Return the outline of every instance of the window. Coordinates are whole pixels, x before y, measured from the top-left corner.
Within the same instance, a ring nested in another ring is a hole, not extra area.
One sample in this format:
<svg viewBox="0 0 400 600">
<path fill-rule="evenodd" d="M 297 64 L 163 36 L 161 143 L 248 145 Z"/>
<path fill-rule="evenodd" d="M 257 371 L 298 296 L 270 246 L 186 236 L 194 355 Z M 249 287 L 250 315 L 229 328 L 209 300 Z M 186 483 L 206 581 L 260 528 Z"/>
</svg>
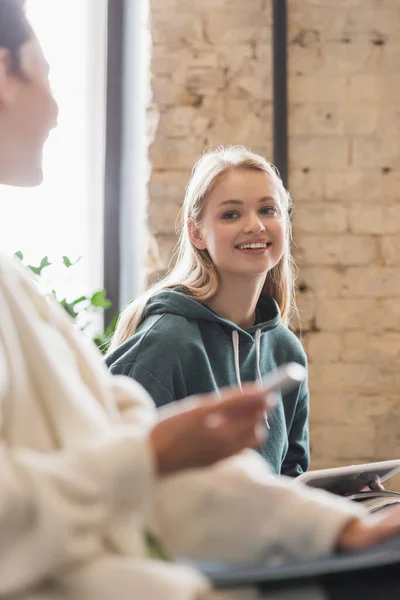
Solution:
<svg viewBox="0 0 400 600">
<path fill-rule="evenodd" d="M 2 186 L 0 190 L 0 250 L 8 254 L 22 250 L 28 262 L 35 264 L 47 254 L 51 262 L 60 263 L 63 254 L 73 259 L 83 256 L 79 264 L 72 269 L 69 278 L 65 280 L 65 269 L 52 271 L 51 277 L 57 290 L 68 296 L 89 292 L 102 287 L 102 222 L 103 200 L 104 109 L 106 34 L 106 0 L 28 0 L 26 4 L 28 16 L 42 45 L 51 69 L 50 77 L 55 96 L 59 104 L 59 123 L 47 142 L 44 154 L 44 182 L 40 187 L 33 189 L 19 189 Z"/>
</svg>

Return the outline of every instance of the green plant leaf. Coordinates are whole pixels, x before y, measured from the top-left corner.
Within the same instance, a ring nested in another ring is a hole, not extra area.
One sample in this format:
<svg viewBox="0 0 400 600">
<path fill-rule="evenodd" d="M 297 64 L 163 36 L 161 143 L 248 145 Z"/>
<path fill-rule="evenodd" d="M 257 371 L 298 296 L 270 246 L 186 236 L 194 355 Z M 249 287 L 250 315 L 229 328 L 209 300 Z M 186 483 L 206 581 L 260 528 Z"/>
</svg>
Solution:
<svg viewBox="0 0 400 600">
<path fill-rule="evenodd" d="M 28 265 L 28 268 L 34 273 L 39 276 L 40 276 L 41 272 L 42 269 L 39 267 L 35 267 L 31 265 Z"/>
<path fill-rule="evenodd" d="M 51 266 L 52 263 L 49 262 L 48 257 L 49 256 L 46 256 L 42 258 L 40 265 L 43 269 L 44 268 L 48 266 Z"/>
<path fill-rule="evenodd" d="M 41 261 L 40 266 L 36 267 L 32 265 L 28 265 L 28 268 L 34 273 L 40 277 L 42 272 L 46 267 L 51 266 L 52 263 L 49 262 L 48 257 L 49 256 L 44 256 Z"/>
<path fill-rule="evenodd" d="M 68 257 L 67 256 L 63 256 L 63 258 L 62 256 L 63 262 L 66 267 L 69 267 L 73 264 L 72 263 Z"/>
<path fill-rule="evenodd" d="M 59 302 L 59 303 L 74 320 L 78 315 L 78 311 L 77 313 L 74 309 L 74 306 L 70 303 L 69 303 L 65 298 L 60 301 Z"/>
<path fill-rule="evenodd" d="M 119 313 L 116 313 L 110 323 L 103 332 L 99 333 L 93 337 L 93 341 L 103 355 L 106 354 L 111 341 L 112 336 L 115 331 L 119 316 Z"/>
<path fill-rule="evenodd" d="M 121 313 L 117 312 L 110 323 L 105 329 L 104 333 L 106 337 L 108 337 L 112 336 L 115 331 L 116 327 L 120 314 Z"/>
<path fill-rule="evenodd" d="M 112 302 L 107 298 L 105 289 L 99 290 L 91 296 L 83 295 L 71 301 L 67 301 L 65 297 L 59 300 L 55 288 L 49 292 L 70 316 L 74 321 L 79 316 L 89 317 L 91 309 L 108 309 L 112 306 Z M 107 351 L 119 317 L 119 313 L 117 313 L 105 330 L 94 336 L 93 341 L 104 355 Z M 40 262 L 39 266 L 31 265 L 27 265 L 31 271 L 40 277 L 44 269 L 51 265 L 47 255 Z M 64 265 L 67 269 L 81 261 L 82 255 L 76 261 L 72 261 L 68 256 L 64 255 L 62 259 Z M 18 251 L 13 255 L 23 262 L 24 256 L 22 251 Z M 83 331 L 89 324 L 83 319 L 79 324 L 79 328 Z M 80 305 L 86 301 L 87 305 Z"/>
<path fill-rule="evenodd" d="M 106 292 L 104 289 L 98 291 L 93 294 L 90 300 L 91 306 L 98 308 L 107 309 L 111 307 L 112 306 L 112 302 L 106 297 Z"/>
<path fill-rule="evenodd" d="M 74 261 L 70 261 L 72 260 L 67 256 L 64 255 L 62 258 L 63 260 L 63 264 L 68 268 L 77 264 L 82 258 L 82 256 L 78 257 L 78 259 Z"/>
<path fill-rule="evenodd" d="M 69 303 L 73 306 L 75 306 L 80 303 L 84 301 L 89 300 L 89 298 L 85 295 L 84 295 L 70 302 L 72 303 Z"/>
</svg>

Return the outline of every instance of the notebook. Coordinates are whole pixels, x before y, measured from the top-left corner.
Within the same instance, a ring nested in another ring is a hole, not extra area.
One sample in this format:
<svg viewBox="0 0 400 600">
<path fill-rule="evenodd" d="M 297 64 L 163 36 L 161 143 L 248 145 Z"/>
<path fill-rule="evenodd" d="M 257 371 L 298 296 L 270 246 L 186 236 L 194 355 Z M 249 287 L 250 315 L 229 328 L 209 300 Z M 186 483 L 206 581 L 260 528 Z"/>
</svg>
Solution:
<svg viewBox="0 0 400 600">
<path fill-rule="evenodd" d="M 380 480 L 382 483 L 400 472 L 400 459 L 378 462 L 334 468 L 310 471 L 301 475 L 294 482 L 301 482 L 311 487 L 322 489 L 341 496 L 346 496 L 350 500 L 362 502 L 369 512 L 375 512 L 392 504 L 400 502 L 400 493 L 392 491 L 384 491 L 374 490 L 360 491 L 369 486 L 370 481 Z"/>
</svg>

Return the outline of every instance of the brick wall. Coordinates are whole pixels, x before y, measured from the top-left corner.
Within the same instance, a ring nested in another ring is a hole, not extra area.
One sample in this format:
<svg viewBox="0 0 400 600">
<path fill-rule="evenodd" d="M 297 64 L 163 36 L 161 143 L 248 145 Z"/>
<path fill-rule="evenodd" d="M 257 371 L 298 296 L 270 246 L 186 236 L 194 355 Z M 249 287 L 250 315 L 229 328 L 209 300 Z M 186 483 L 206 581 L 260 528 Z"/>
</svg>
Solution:
<svg viewBox="0 0 400 600">
<path fill-rule="evenodd" d="M 294 227 L 302 293 L 298 298 L 305 317 L 303 339 L 310 362 L 312 445 L 314 466 L 397 457 L 400 450 L 400 164 L 400 4 L 395 0 L 349 0 L 339 3 L 332 0 L 289 0 L 290 187 L 296 206 Z"/>
<path fill-rule="evenodd" d="M 151 268 L 161 272 L 168 264 L 175 242 L 175 222 L 192 166 L 206 147 L 212 145 L 242 143 L 267 156 L 271 156 L 272 138 L 272 68 L 271 45 L 271 3 L 267 0 L 200 0 L 150 0 L 153 44 L 152 69 L 152 115 L 158 114 L 158 127 L 149 151 L 152 168 L 149 192 L 149 228 L 156 241 L 153 245 Z"/>
<path fill-rule="evenodd" d="M 288 0 L 289 20 L 289 76 L 290 188 L 295 204 L 294 230 L 299 268 L 299 302 L 302 318 L 302 338 L 310 360 L 311 415 L 313 467 L 396 457 L 400 450 L 400 25 L 400 0 Z M 211 144 L 242 143 L 272 159 L 272 115 L 271 0 L 201 0 L 150 0 L 153 38 L 151 115 L 157 124 L 150 150 L 152 173 L 150 178 L 148 221 L 153 240 L 152 271 L 165 270 L 175 243 L 174 225 L 191 168 L 205 147 Z"/>
</svg>

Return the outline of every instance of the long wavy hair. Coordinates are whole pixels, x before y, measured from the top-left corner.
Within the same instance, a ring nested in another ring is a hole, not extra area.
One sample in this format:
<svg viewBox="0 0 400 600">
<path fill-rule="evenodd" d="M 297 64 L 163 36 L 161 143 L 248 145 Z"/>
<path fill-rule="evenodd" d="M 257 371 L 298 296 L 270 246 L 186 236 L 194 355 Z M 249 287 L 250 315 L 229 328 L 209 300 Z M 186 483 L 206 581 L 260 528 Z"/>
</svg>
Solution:
<svg viewBox="0 0 400 600">
<path fill-rule="evenodd" d="M 271 178 L 278 192 L 286 224 L 286 241 L 283 255 L 278 264 L 267 273 L 264 287 L 264 291 L 275 298 L 280 310 L 283 324 L 289 325 L 291 316 L 295 310 L 294 285 L 294 264 L 291 253 L 291 221 L 292 201 L 275 167 L 264 158 L 241 146 L 229 146 L 204 153 L 194 167 L 186 191 L 184 202 L 180 213 L 179 232 L 179 240 L 174 256 L 177 257 L 175 265 L 164 278 L 152 286 L 145 292 L 129 303 L 122 312 L 109 348 L 110 353 L 132 336 L 145 316 L 146 305 L 151 297 L 160 291 L 178 286 L 184 286 L 190 296 L 201 302 L 205 302 L 214 296 L 218 290 L 219 284 L 218 274 L 207 250 L 199 250 L 192 244 L 189 228 L 190 221 L 199 228 L 202 222 L 207 199 L 218 182 L 226 172 L 239 168 L 264 172 Z"/>
</svg>

